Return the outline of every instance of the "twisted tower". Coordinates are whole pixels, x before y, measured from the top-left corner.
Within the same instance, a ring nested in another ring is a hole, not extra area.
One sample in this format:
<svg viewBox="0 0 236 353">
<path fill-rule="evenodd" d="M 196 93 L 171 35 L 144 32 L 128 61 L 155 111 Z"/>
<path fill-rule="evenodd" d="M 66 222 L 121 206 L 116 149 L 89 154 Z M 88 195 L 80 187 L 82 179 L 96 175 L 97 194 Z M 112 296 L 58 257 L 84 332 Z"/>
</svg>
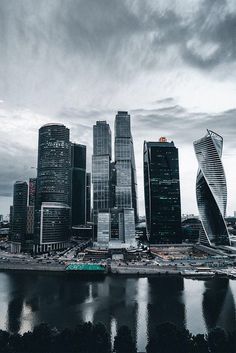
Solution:
<svg viewBox="0 0 236 353">
<path fill-rule="evenodd" d="M 207 130 L 207 134 L 202 138 L 194 142 L 194 147 L 199 166 L 196 183 L 196 194 L 199 213 L 203 228 L 200 235 L 200 242 L 209 245 L 230 245 L 230 241 L 228 231 L 225 223 L 225 219 L 227 199 L 227 191 L 226 180 L 223 166 L 221 160 L 223 145 L 223 138 L 211 130 Z"/>
</svg>

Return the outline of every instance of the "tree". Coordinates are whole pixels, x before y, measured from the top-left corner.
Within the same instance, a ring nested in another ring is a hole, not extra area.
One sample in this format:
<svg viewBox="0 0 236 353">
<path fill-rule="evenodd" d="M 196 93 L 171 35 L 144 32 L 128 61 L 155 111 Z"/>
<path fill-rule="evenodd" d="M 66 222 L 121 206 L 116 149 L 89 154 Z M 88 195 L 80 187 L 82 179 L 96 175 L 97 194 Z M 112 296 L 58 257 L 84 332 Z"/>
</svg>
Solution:
<svg viewBox="0 0 236 353">
<path fill-rule="evenodd" d="M 227 353 L 231 352 L 229 350 L 228 337 L 225 331 L 221 328 L 214 328 L 208 335 L 208 345 L 211 353 Z"/>
<path fill-rule="evenodd" d="M 94 345 L 93 336 L 93 326 L 91 322 L 87 322 L 82 324 L 77 325 L 77 326 L 74 332 L 74 343 L 76 348 L 75 351 L 77 353 L 93 353 L 94 348 L 95 349 Z"/>
<path fill-rule="evenodd" d="M 204 334 L 197 334 L 195 337 L 194 335 L 192 339 L 193 341 L 193 353 L 209 353 L 207 341 Z"/>
<path fill-rule="evenodd" d="M 137 353 L 136 345 L 134 341 L 133 340 L 130 329 L 126 326 L 121 326 L 118 330 L 118 332 L 114 340 L 114 345 L 113 352 L 116 353 Z"/>
<path fill-rule="evenodd" d="M 41 352 L 47 353 L 51 352 L 51 347 L 52 333 L 48 325 L 43 323 L 34 328 L 33 333 L 33 347 L 32 351 L 35 353 L 43 353 Z"/>
<path fill-rule="evenodd" d="M 111 350 L 110 338 L 104 325 L 100 323 L 97 323 L 93 328 L 93 341 L 94 339 L 93 352 L 96 353 L 109 353 Z"/>
<path fill-rule="evenodd" d="M 147 352 L 148 353 L 190 353 L 192 350 L 192 336 L 188 330 L 182 329 L 178 329 L 177 326 L 171 323 L 164 323 L 157 326 L 156 330 L 155 335 L 151 336 L 151 337 L 146 348 Z"/>
<path fill-rule="evenodd" d="M 7 349 L 9 340 L 10 334 L 8 332 L 1 330 L 0 331 L 0 352 L 4 353 L 7 352 L 8 348 Z"/>
</svg>

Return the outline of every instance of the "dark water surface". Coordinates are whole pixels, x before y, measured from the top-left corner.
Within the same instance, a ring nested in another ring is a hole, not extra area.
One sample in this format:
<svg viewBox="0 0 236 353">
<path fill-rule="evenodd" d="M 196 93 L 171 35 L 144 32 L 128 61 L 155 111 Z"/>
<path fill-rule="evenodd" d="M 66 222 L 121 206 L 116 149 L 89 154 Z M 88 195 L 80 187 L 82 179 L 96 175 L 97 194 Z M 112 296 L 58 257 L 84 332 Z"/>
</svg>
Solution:
<svg viewBox="0 0 236 353">
<path fill-rule="evenodd" d="M 55 275 L 56 274 L 2 273 L 0 275 L 0 329 L 23 333 L 28 330 L 32 330 L 34 326 L 42 322 L 47 322 L 51 326 L 55 326 L 59 328 L 74 327 L 80 320 L 105 323 L 113 338 L 118 326 L 125 324 L 131 328 L 140 351 L 144 351 L 148 336 L 154 329 L 157 324 L 167 320 L 190 330 L 193 333 L 203 333 L 216 326 L 220 326 L 228 330 L 236 329 L 235 309 L 236 289 L 236 281 L 225 279 L 214 279 L 206 281 L 167 277 L 147 278 L 135 278 L 107 277 L 103 279 L 87 279 L 67 274 Z"/>
</svg>

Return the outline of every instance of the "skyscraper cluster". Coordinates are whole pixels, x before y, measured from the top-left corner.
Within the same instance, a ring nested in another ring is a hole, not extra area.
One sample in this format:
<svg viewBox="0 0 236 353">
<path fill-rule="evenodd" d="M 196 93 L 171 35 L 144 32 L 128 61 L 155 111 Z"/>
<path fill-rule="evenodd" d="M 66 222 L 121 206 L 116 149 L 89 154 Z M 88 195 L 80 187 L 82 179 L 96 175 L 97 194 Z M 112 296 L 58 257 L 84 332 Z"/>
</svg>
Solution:
<svg viewBox="0 0 236 353">
<path fill-rule="evenodd" d="M 29 185 L 24 181 L 18 181 L 14 184 L 13 203 L 10 212 L 11 229 L 10 238 L 13 252 L 32 250 L 37 253 L 52 251 L 66 248 L 74 229 L 91 225 L 91 236 L 94 246 L 100 248 L 128 248 L 136 246 L 135 236 L 136 226 L 139 221 L 137 195 L 137 185 L 134 148 L 131 127 L 131 117 L 127 111 L 118 111 L 115 117 L 114 128 L 114 153 L 112 153 L 112 134 L 109 124 L 105 121 L 97 121 L 93 128 L 92 174 L 87 172 L 86 157 L 86 146 L 70 142 L 70 130 L 62 124 L 47 124 L 39 128 L 37 177 L 29 179 Z M 147 238 L 150 245 L 182 243 L 179 162 L 178 150 L 173 141 L 169 142 L 162 136 L 158 141 L 144 141 L 143 155 L 144 189 Z M 200 242 L 206 245 L 230 245 L 230 238 L 225 222 L 227 192 L 225 175 L 221 159 L 223 143 L 222 137 L 207 129 L 207 135 L 193 143 L 199 166 L 196 185 L 196 193 L 201 223 Z"/>
<path fill-rule="evenodd" d="M 27 242 L 31 241 L 31 250 L 37 253 L 66 248 L 70 238 L 71 232 L 71 227 L 79 225 L 85 225 L 90 218 L 90 185 L 87 184 L 90 182 L 89 174 L 86 174 L 86 146 L 70 142 L 70 130 L 62 124 L 55 124 L 51 123 L 43 126 L 39 129 L 38 150 L 37 178 L 30 178 L 29 183 L 29 189 L 26 182 L 16 182 L 14 186 L 14 192 L 13 205 L 11 213 L 12 222 L 11 232 L 11 236 L 13 251 L 19 251 L 24 249 Z M 27 202 L 28 188 L 29 192 L 28 207 Z"/>
<path fill-rule="evenodd" d="M 135 244 L 135 225 L 138 221 L 137 202 L 137 185 L 133 141 L 131 131 L 130 115 L 124 111 L 119 111 L 115 118 L 115 159 L 112 163 L 111 131 L 109 126 L 106 121 L 97 121 L 93 128 L 93 155 L 92 160 L 93 204 L 93 215 L 95 227 L 95 232 L 94 237 L 98 245 L 102 247 L 114 244 L 116 246 L 123 244 L 128 247 Z"/>
</svg>

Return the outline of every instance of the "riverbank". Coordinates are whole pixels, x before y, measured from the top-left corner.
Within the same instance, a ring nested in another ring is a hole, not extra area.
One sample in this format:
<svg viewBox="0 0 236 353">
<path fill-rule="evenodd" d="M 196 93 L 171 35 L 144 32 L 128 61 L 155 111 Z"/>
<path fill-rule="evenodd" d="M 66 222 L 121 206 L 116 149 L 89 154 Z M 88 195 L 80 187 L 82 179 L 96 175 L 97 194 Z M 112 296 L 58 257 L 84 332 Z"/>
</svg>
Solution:
<svg viewBox="0 0 236 353">
<path fill-rule="evenodd" d="M 0 263 L 0 271 L 28 272 L 55 273 L 68 273 L 76 275 L 101 275 L 106 276 L 106 275 L 130 277 L 144 277 L 167 276 L 181 276 L 185 278 L 202 279 L 210 279 L 214 277 L 227 277 L 231 279 L 236 279 L 236 277 L 231 275 L 230 273 L 222 270 L 204 271 L 184 270 L 176 268 L 174 269 L 160 267 L 136 266 L 117 266 L 113 265 L 106 267 L 103 273 L 98 273 L 95 271 L 66 271 L 67 265 L 54 264 L 50 264 L 26 263 L 13 263 L 7 262 L 5 263 Z"/>
</svg>

